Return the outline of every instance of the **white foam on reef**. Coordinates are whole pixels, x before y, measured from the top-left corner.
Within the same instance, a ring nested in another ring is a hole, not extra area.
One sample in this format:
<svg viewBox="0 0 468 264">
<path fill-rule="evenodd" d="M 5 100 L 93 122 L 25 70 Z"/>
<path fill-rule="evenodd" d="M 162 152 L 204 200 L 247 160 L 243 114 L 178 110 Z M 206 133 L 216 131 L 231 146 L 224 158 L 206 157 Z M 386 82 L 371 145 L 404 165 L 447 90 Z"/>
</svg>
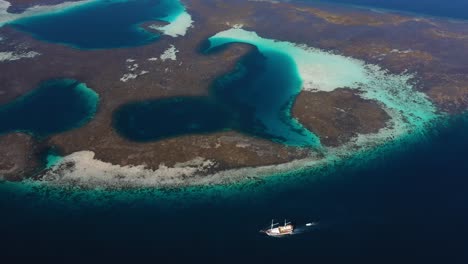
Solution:
<svg viewBox="0 0 468 264">
<path fill-rule="evenodd" d="M 149 71 L 145 70 L 140 70 L 139 72 L 137 71 L 139 68 L 139 64 L 135 63 L 133 63 L 137 61 L 135 59 L 128 58 L 125 62 L 127 63 L 126 67 L 130 72 L 123 74 L 123 75 L 120 79 L 120 81 L 124 82 L 128 82 L 129 80 L 133 80 L 141 76 L 149 73 Z"/>
<path fill-rule="evenodd" d="M 189 28 L 193 27 L 193 21 L 191 15 L 189 14 L 185 11 L 184 11 L 178 15 L 173 21 L 169 21 L 169 24 L 162 26 L 154 25 L 150 25 L 149 27 L 156 30 L 160 31 L 165 35 L 171 36 L 172 37 L 185 36 Z"/>
<path fill-rule="evenodd" d="M 125 73 L 120 79 L 120 81 L 125 82 L 129 82 L 127 81 L 132 80 L 136 79 L 141 76 L 149 73 L 149 71 L 143 70 L 139 72 L 135 72 Z"/>
<path fill-rule="evenodd" d="M 120 166 L 98 160 L 94 158 L 94 152 L 90 151 L 80 151 L 64 157 L 50 170 L 46 172 L 42 179 L 47 182 L 63 185 L 71 185 L 92 188 L 105 186 L 113 188 L 132 187 L 151 186 L 167 186 L 182 185 L 186 178 L 197 177 L 196 175 L 205 172 L 216 165 L 213 161 L 204 159 L 199 157 L 189 161 L 182 163 L 175 164 L 172 168 L 162 164 L 155 170 L 145 168 L 143 165 L 135 166 Z"/>
<path fill-rule="evenodd" d="M 179 1 L 174 1 L 176 2 L 171 3 L 176 11 L 172 14 L 159 19 L 168 23 L 168 24 L 163 26 L 157 25 L 151 25 L 148 27 L 159 31 L 163 34 L 172 37 L 185 36 L 189 28 L 193 27 L 193 20 L 190 14 L 186 11 L 186 7 Z"/>
<path fill-rule="evenodd" d="M 373 134 L 359 135 L 346 144 L 338 147 L 324 147 L 320 153 L 314 152 L 307 158 L 292 161 L 284 164 L 228 170 L 202 176 L 196 176 L 201 172 L 213 167 L 214 162 L 200 159 L 199 165 L 173 168 L 161 167 L 157 170 L 150 170 L 142 166 L 131 167 L 114 165 L 93 159 L 93 154 L 89 152 L 78 152 L 67 157 L 44 177 L 45 182 L 75 184 L 92 187 L 152 187 L 224 184 L 234 183 L 247 179 L 268 177 L 275 175 L 321 167 L 351 158 L 364 157 L 376 149 L 383 148 L 389 144 L 399 142 L 407 136 L 422 135 L 439 116 L 436 109 L 424 93 L 416 91 L 411 83 L 412 75 L 408 74 L 394 75 L 376 65 L 368 64 L 363 61 L 331 53 L 314 48 L 289 42 L 262 38 L 255 33 L 236 28 L 221 32 L 210 38 L 211 47 L 233 42 L 242 42 L 254 45 L 261 51 L 271 51 L 280 52 L 290 56 L 296 64 L 298 74 L 303 81 L 302 88 L 309 91 L 330 91 L 345 87 L 359 91 L 361 97 L 377 101 L 391 118 L 386 127 Z M 67 160 L 75 164 L 69 168 L 62 166 Z"/>
<path fill-rule="evenodd" d="M 0 27 L 11 22 L 19 19 L 33 16 L 46 14 L 63 11 L 67 9 L 79 6 L 93 2 L 97 1 L 99 0 L 86 0 L 70 2 L 65 2 L 60 4 L 54 5 L 42 5 L 44 6 L 39 5 L 31 7 L 22 12 L 18 14 L 14 13 L 9 13 L 7 10 L 11 5 L 8 1 L 0 0 Z"/>
<path fill-rule="evenodd" d="M 331 91 L 337 88 L 353 86 L 366 79 L 366 71 L 364 67 L 364 62 L 333 54 L 303 45 L 299 45 L 289 42 L 262 38 L 254 32 L 245 30 L 237 27 L 218 33 L 209 39 L 213 46 L 217 46 L 231 42 L 242 42 L 254 45 L 261 51 L 273 50 L 282 51 L 292 57 L 298 67 L 299 73 L 303 81 L 303 88 L 307 90 L 312 90 Z"/>
<path fill-rule="evenodd" d="M 160 59 L 163 61 L 165 61 L 169 59 L 175 61 L 177 59 L 176 54 L 178 52 L 179 52 L 174 45 L 170 45 L 170 47 L 163 52 L 164 53 L 160 55 Z"/>
<path fill-rule="evenodd" d="M 25 58 L 33 58 L 40 55 L 40 53 L 34 51 L 30 51 L 21 53 L 17 53 L 8 51 L 4 52 L 0 52 L 0 62 L 7 61 L 12 61 L 19 60 Z"/>
<path fill-rule="evenodd" d="M 133 73 L 125 73 L 120 79 L 120 81 L 125 82 L 129 81 L 130 80 L 135 79 L 140 75 Z"/>
</svg>

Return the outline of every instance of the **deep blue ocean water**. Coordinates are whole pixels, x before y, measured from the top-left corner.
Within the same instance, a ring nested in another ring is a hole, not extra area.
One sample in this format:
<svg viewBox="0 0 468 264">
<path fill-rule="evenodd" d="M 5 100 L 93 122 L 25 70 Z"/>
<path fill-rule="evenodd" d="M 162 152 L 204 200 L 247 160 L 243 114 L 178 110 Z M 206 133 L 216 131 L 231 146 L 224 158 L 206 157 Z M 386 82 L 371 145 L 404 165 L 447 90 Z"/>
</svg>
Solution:
<svg viewBox="0 0 468 264">
<path fill-rule="evenodd" d="M 168 190 L 166 195 L 149 190 L 107 192 L 99 190 L 81 192 L 61 189 L 45 189 L 22 191 L 22 187 L 0 181 L 0 252 L 2 260 L 30 258 L 36 262 L 42 260 L 38 256 L 53 258 L 62 262 L 104 260 L 108 262 L 119 261 L 166 263 L 182 262 L 253 263 L 468 263 L 468 162 L 468 117 L 465 115 L 435 126 L 425 136 L 400 146 L 395 151 L 379 153 L 363 163 L 352 161 L 319 171 L 305 172 L 288 179 L 285 175 L 282 181 L 268 181 L 205 192 Z M 288 218 L 299 224 L 314 221 L 320 223 L 308 232 L 282 239 L 267 238 L 257 232 L 265 227 L 272 218 Z M 415 11 L 410 6 L 438 3 L 440 8 L 429 15 L 446 16 L 442 11 L 451 6 L 451 1 L 434 1 L 407 1 L 410 8 L 400 7 L 403 11 Z M 464 10 L 461 1 L 454 1 L 453 17 Z M 402 1 L 385 1 L 396 5 L 384 8 L 398 9 Z M 369 4 L 383 8 L 376 0 Z"/>
<path fill-rule="evenodd" d="M 399 151 L 383 153 L 361 165 L 351 162 L 322 172 L 296 176 L 293 181 L 284 178 L 283 185 L 265 182 L 227 190 L 203 194 L 184 191 L 167 191 L 168 200 L 151 191 L 118 192 L 94 191 L 96 196 L 65 190 L 50 190 L 22 192 L 0 183 L 0 208 L 2 215 L 0 227 L 2 258 L 10 256 L 51 256 L 64 260 L 104 259 L 108 261 L 126 260 L 164 263 L 168 261 L 234 263 L 241 261 L 248 263 L 431 263 L 466 263 L 468 256 L 466 249 L 468 241 L 467 178 L 468 116 L 451 121 L 412 144 L 405 144 Z M 320 223 L 308 232 L 281 239 L 265 237 L 257 231 L 266 226 L 271 218 L 289 218 L 300 224 L 313 221 Z"/>
</svg>

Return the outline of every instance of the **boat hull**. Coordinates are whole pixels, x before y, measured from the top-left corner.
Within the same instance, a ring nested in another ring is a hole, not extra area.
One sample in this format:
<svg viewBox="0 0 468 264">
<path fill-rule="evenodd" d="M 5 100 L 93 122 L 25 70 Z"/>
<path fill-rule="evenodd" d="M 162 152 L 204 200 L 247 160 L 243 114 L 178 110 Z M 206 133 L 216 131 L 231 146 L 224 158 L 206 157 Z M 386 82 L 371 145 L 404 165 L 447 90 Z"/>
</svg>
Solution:
<svg viewBox="0 0 468 264">
<path fill-rule="evenodd" d="M 294 227 L 291 225 L 287 225 L 285 226 L 278 227 L 274 228 L 271 228 L 266 230 L 260 231 L 262 232 L 269 236 L 274 237 L 279 237 L 283 236 L 292 235 L 294 231 Z"/>
</svg>

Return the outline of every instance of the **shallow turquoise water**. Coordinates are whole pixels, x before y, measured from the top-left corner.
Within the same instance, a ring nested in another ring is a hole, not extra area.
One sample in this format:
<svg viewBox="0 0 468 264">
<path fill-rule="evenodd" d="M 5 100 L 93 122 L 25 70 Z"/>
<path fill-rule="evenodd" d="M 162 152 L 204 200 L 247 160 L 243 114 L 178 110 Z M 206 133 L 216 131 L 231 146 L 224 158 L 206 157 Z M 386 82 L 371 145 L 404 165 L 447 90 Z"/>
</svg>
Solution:
<svg viewBox="0 0 468 264">
<path fill-rule="evenodd" d="M 112 0 L 108 1 L 94 1 L 84 5 L 67 9 L 63 11 L 24 18 L 9 23 L 16 28 L 29 33 L 35 37 L 45 41 L 64 44 L 75 47 L 85 49 L 99 49 L 138 46 L 150 43 L 157 40 L 160 36 L 158 33 L 146 31 L 139 25 L 145 22 L 158 20 L 160 21 L 171 22 L 180 14 L 185 11 L 184 7 L 179 1 L 171 0 Z"/>
<path fill-rule="evenodd" d="M 0 134 L 19 131 L 28 133 L 38 137 L 45 137 L 52 134 L 58 133 L 84 125 L 87 122 L 93 117 L 97 110 L 99 98 L 95 92 L 84 84 L 72 79 L 58 79 L 46 81 L 42 83 L 34 90 L 5 105 L 0 105 Z"/>
<path fill-rule="evenodd" d="M 85 190 L 73 187 L 52 187 L 38 181 L 22 183 L 0 182 L 1 239 L 2 259 L 12 258 L 16 261 L 23 256 L 53 256 L 62 259 L 102 259 L 106 261 L 124 260 L 144 262 L 190 263 L 199 259 L 205 263 L 311 263 L 468 263 L 468 255 L 466 251 L 468 214 L 467 178 L 468 120 L 464 117 L 437 124 L 431 107 L 399 82 L 382 77 L 374 81 L 376 89 L 364 91 L 406 115 L 414 134 L 398 138 L 370 151 L 366 151 L 324 167 L 312 169 L 301 169 L 288 173 L 228 186 L 213 186 L 200 188 L 162 189 L 145 188 L 132 190 Z M 273 98 L 265 98 L 254 90 L 248 97 L 243 97 L 242 86 L 231 86 L 237 82 L 243 83 L 242 77 L 247 75 L 240 66 L 238 74 L 230 74 L 214 87 L 213 94 L 224 99 L 233 108 L 249 104 L 250 96 L 272 104 L 275 94 L 265 94 Z M 317 220 L 319 227 L 310 232 L 280 240 L 267 238 L 257 232 L 273 218 L 288 218 L 299 224 Z M 267 121 L 270 115 L 241 108 L 246 124 L 259 117 Z M 253 131 L 284 132 L 285 125 L 275 122 L 266 122 L 273 127 L 269 131 L 264 127 Z M 153 102 L 148 102 L 151 110 L 170 111 L 170 121 L 174 120 L 170 107 L 152 107 Z M 261 76 L 261 64 L 256 66 L 257 76 Z M 151 119 L 143 113 L 140 117 Z M 244 80 L 247 84 L 256 80 Z M 259 86 L 264 90 L 270 86 Z"/>
<path fill-rule="evenodd" d="M 411 74 L 394 75 L 378 66 L 369 64 L 363 61 L 299 44 L 290 42 L 264 38 L 255 32 L 246 30 L 238 27 L 220 32 L 209 38 L 209 51 L 236 42 L 254 45 L 263 54 L 267 55 L 279 53 L 284 57 L 289 57 L 291 62 L 289 71 L 296 71 L 288 77 L 292 80 L 297 77 L 296 88 L 308 91 L 320 91 L 329 92 L 344 87 L 355 90 L 362 98 L 377 101 L 390 116 L 392 124 L 375 134 L 358 137 L 352 143 L 358 148 L 374 146 L 393 140 L 412 131 L 421 131 L 433 120 L 439 117 L 437 110 L 425 94 L 415 90 L 410 80 L 415 76 Z M 352 156 L 355 149 L 349 146 L 334 150 L 338 156 L 346 155 Z M 331 152 L 330 159 L 334 158 Z M 269 63 L 275 63 L 273 59 Z"/>
<path fill-rule="evenodd" d="M 290 114 L 291 106 L 300 90 L 301 81 L 297 75 L 294 62 L 287 56 L 281 53 L 271 50 L 265 53 L 253 52 L 242 59 L 234 71 L 218 78 L 213 84 L 209 96 L 202 98 L 179 97 L 167 99 L 138 102 L 123 106 L 114 113 L 114 126 L 120 134 L 132 140 L 141 141 L 155 140 L 187 134 L 196 134 L 227 130 L 235 130 L 247 134 L 279 142 L 287 145 L 300 146 L 320 146 L 318 138 L 299 124 Z"/>
<path fill-rule="evenodd" d="M 54 166 L 60 162 L 63 158 L 62 156 L 57 153 L 54 149 L 49 149 L 45 157 L 45 168 L 48 169 L 52 168 Z"/>
<path fill-rule="evenodd" d="M 273 50 L 259 51 L 245 58 L 234 72 L 220 78 L 216 81 L 212 90 L 216 99 L 232 109 L 237 118 L 236 129 L 243 132 L 294 146 L 320 146 L 319 139 L 295 120 L 291 115 L 291 108 L 294 101 L 301 89 L 301 80 L 297 73 L 296 65 L 290 57 L 280 52 Z"/>
</svg>

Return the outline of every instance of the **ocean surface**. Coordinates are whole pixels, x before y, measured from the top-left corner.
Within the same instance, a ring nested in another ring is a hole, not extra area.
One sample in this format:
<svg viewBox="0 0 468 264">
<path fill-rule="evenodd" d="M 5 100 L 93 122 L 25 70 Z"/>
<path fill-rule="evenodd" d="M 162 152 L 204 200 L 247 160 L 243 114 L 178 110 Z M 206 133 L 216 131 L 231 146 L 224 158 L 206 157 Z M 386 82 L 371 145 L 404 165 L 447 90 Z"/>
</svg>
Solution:
<svg viewBox="0 0 468 264">
<path fill-rule="evenodd" d="M 14 183 L 0 182 L 0 250 L 2 261 L 11 258 L 39 261 L 39 256 L 67 262 L 71 260 L 89 261 L 93 260 L 168 263 L 180 262 L 257 263 L 468 263 L 468 162 L 468 115 L 445 119 L 435 124 L 426 133 L 410 139 L 405 143 L 366 156 L 365 161 L 358 157 L 316 170 L 306 170 L 289 175 L 279 175 L 269 179 L 228 186 L 166 190 L 147 189 L 106 191 L 101 189 L 91 190 L 46 187 L 35 183 Z M 461 18 L 463 1 L 433 1 L 406 1 L 408 5 L 402 5 L 403 1 L 368 1 L 364 3 L 345 1 L 349 4 L 363 4 L 378 8 L 388 8 L 439 16 L 451 16 L 446 7 L 454 7 L 453 18 Z M 286 218 L 295 222 L 303 232 L 286 238 L 278 239 L 266 237 L 258 232 L 269 224 L 272 218 L 281 221 Z M 210 105 L 201 100 L 203 107 L 196 108 L 201 111 L 211 111 Z M 151 110 L 164 110 L 159 101 Z M 433 3 L 437 3 L 442 7 L 427 11 Z M 315 226 L 306 229 L 304 223 L 315 222 Z M 23 107 L 14 111 L 22 112 L 35 108 Z M 38 126 L 45 135 L 53 132 Z M 36 118 L 47 122 L 47 114 Z M 37 106 L 42 100 L 28 100 Z M 235 107 L 235 94 L 229 96 Z M 11 125 L 8 129 L 18 129 L 19 125 Z M 228 126 L 220 121 L 219 128 Z M 192 129 L 200 126 L 196 125 L 187 128 Z M 182 130 L 175 124 L 176 131 Z"/>
<path fill-rule="evenodd" d="M 466 263 L 468 256 L 466 249 L 468 239 L 467 180 L 468 116 L 449 121 L 424 137 L 393 152 L 382 153 L 362 163 L 352 161 L 335 167 L 267 182 L 260 182 L 234 187 L 222 187 L 205 190 L 190 190 L 84 191 L 35 187 L 27 187 L 22 184 L 0 183 L 0 208 L 3 213 L 0 227 L 2 258 L 17 256 L 53 256 L 59 259 L 85 260 L 89 259 L 145 261 L 171 261 L 232 263 L 243 261 L 249 263 L 431 263 Z M 310 221 L 319 224 L 299 234 L 280 239 L 266 237 L 257 231 L 268 225 L 272 217 L 281 220 L 287 218 L 302 226 Z"/>
</svg>

